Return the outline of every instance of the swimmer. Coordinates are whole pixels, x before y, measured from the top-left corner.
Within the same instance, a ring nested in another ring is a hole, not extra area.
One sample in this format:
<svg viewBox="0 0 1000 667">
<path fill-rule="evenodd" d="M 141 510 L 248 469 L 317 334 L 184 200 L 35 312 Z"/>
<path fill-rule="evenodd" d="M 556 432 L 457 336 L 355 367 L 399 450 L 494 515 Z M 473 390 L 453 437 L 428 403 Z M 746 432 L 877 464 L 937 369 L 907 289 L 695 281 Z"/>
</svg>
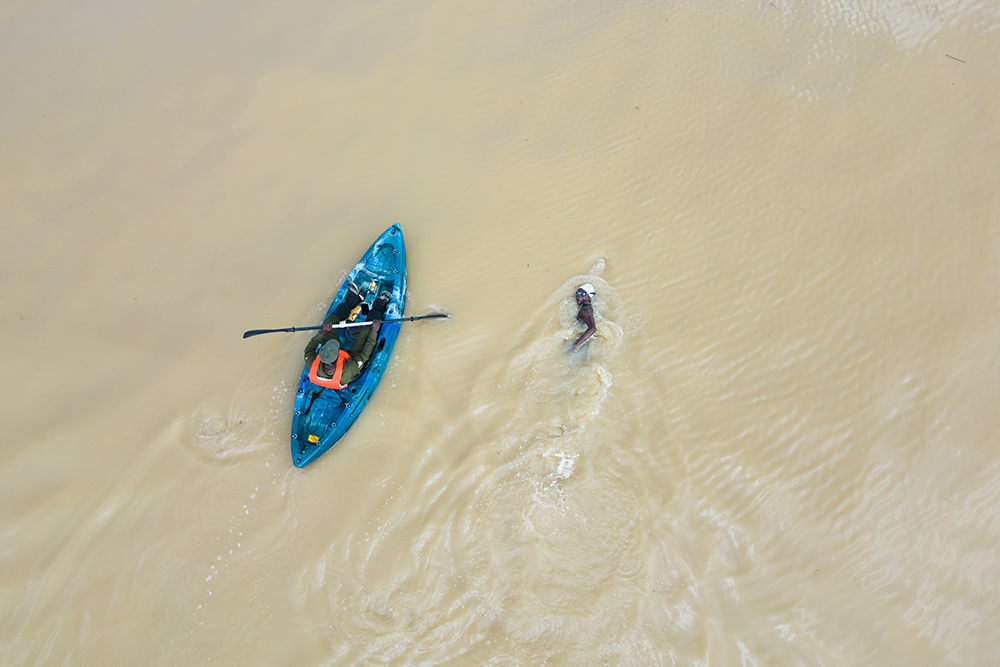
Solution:
<svg viewBox="0 0 1000 667">
<path fill-rule="evenodd" d="M 593 313 L 592 299 L 595 294 L 594 288 L 590 283 L 581 285 L 577 290 L 575 297 L 579 308 L 576 320 L 585 324 L 587 328 L 577 339 L 572 346 L 571 351 L 575 351 L 578 347 L 590 338 L 596 331 L 596 326 Z"/>
</svg>

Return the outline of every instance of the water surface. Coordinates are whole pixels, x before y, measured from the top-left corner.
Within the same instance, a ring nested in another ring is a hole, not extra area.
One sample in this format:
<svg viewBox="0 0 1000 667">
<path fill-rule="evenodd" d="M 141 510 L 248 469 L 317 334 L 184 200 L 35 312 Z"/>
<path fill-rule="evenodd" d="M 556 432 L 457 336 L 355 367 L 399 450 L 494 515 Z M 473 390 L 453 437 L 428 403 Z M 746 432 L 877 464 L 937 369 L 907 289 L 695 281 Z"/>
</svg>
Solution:
<svg viewBox="0 0 1000 667">
<path fill-rule="evenodd" d="M 997 446 L 1000 360 L 1000 90 L 1000 12 L 990 2 L 530 2 L 510 3 L 261 2 L 77 3 L 55 0 L 0 8 L 0 333 L 4 370 L 0 388 L 0 662 L 6 664 L 619 665 L 992 665 L 1000 661 L 1000 453 Z M 313 324 L 360 253 L 393 221 L 403 225 L 409 254 L 409 315 L 446 308 L 454 319 L 405 325 L 385 379 L 350 435 L 307 470 L 293 469 L 289 454 L 290 409 L 306 334 L 239 338 L 245 329 Z M 582 281 L 595 284 L 598 334 L 576 355 L 573 291 Z"/>
</svg>

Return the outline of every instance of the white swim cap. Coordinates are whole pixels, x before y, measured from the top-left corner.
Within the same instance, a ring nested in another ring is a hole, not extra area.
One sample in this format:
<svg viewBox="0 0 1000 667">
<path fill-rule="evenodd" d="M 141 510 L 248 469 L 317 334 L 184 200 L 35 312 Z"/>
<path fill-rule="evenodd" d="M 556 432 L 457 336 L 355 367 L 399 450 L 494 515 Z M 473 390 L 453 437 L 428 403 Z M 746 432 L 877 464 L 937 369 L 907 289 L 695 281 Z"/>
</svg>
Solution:
<svg viewBox="0 0 1000 667">
<path fill-rule="evenodd" d="M 587 283 L 580 286 L 577 291 L 582 291 L 586 293 L 592 297 L 595 295 L 595 290 L 592 284 Z"/>
</svg>

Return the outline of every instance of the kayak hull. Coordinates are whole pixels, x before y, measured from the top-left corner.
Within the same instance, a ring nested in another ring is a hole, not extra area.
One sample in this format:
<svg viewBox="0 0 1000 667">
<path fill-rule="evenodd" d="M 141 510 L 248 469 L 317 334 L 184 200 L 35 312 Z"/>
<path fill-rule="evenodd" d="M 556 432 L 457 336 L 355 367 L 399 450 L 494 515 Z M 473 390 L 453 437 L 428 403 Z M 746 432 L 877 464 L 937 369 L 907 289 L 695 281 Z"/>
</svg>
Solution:
<svg viewBox="0 0 1000 667">
<path fill-rule="evenodd" d="M 302 370 L 295 400 L 291 433 L 291 452 L 294 465 L 300 468 L 307 466 L 336 444 L 348 431 L 360 415 L 384 374 L 400 329 L 400 323 L 384 323 L 380 329 L 375 350 L 361 374 L 344 389 L 338 390 L 316 386 L 309 381 L 307 367 Z M 398 224 L 392 224 L 368 249 L 340 287 L 327 312 L 328 317 L 347 295 L 347 281 L 354 282 L 368 307 L 382 291 L 389 291 L 392 296 L 386 310 L 386 318 L 401 318 L 405 307 L 406 287 L 406 258 L 402 230 Z"/>
</svg>

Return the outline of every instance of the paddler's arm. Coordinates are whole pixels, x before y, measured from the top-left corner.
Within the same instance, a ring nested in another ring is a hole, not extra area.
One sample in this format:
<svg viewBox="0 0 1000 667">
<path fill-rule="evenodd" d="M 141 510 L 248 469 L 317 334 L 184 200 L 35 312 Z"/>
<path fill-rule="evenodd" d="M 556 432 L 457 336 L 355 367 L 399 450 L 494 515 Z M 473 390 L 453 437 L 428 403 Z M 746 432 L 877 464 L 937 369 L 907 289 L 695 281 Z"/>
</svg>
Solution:
<svg viewBox="0 0 1000 667">
<path fill-rule="evenodd" d="M 352 354 L 352 358 L 359 360 L 359 367 L 364 365 L 369 360 L 371 356 L 378 338 L 378 333 L 381 324 L 381 320 L 374 320 L 370 327 L 364 327 L 365 331 L 364 334 L 365 338 L 357 355 Z"/>
<path fill-rule="evenodd" d="M 304 353 L 304 358 L 307 365 L 311 364 L 317 355 L 317 350 L 320 344 L 320 339 L 321 333 L 314 335 L 305 348 Z"/>
<path fill-rule="evenodd" d="M 320 331 L 322 334 L 326 334 L 332 331 L 333 326 L 340 323 L 344 321 L 343 319 L 338 317 L 336 312 L 329 317 L 325 319 L 323 323 Z"/>
<path fill-rule="evenodd" d="M 367 363 L 371 356 L 378 338 L 378 333 L 381 324 L 381 320 L 373 320 L 371 326 L 363 327 L 361 331 L 357 334 L 357 337 L 349 352 L 353 362 L 357 365 L 359 369 Z"/>
<path fill-rule="evenodd" d="M 341 383 L 345 385 L 355 380 L 361 373 L 365 363 L 369 360 L 378 337 L 377 332 L 381 322 L 376 320 L 371 327 L 363 327 L 349 353 L 350 359 L 345 360 L 341 377 Z"/>
</svg>

